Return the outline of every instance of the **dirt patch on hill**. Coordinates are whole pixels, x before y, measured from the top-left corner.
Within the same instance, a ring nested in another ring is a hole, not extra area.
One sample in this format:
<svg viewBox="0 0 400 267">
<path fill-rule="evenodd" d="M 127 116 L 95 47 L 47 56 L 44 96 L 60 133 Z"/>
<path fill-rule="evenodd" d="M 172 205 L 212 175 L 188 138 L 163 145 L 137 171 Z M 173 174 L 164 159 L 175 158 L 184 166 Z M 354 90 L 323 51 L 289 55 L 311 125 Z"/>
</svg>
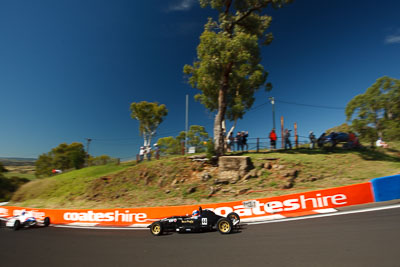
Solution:
<svg viewBox="0 0 400 267">
<path fill-rule="evenodd" d="M 114 206 L 124 202 L 125 206 L 131 205 L 138 206 L 151 206 L 159 204 L 170 205 L 193 204 L 199 201 L 206 202 L 212 202 L 220 199 L 233 200 L 238 196 L 256 192 L 269 191 L 273 189 L 287 190 L 293 188 L 301 171 L 301 166 L 291 166 L 280 163 L 279 159 L 266 159 L 259 162 L 255 165 L 251 164 L 252 168 L 245 171 L 220 171 L 218 167 L 205 162 L 194 161 L 188 158 L 178 158 L 171 163 L 159 161 L 143 164 L 125 170 L 116 174 L 104 176 L 93 180 L 90 184 L 83 198 L 87 201 L 100 203 L 108 201 L 114 202 Z M 318 180 L 314 176 L 311 180 Z"/>
</svg>

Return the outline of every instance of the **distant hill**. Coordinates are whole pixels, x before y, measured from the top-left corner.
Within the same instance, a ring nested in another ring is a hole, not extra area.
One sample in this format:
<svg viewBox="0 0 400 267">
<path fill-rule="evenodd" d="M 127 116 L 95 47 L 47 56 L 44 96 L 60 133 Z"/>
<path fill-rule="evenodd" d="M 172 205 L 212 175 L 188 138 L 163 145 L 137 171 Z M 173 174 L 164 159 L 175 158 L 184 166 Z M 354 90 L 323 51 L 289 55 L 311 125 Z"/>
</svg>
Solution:
<svg viewBox="0 0 400 267">
<path fill-rule="evenodd" d="M 34 165 L 37 159 L 33 158 L 27 158 L 9 157 L 0 157 L 0 161 L 3 165 L 8 166 L 30 166 Z"/>
</svg>

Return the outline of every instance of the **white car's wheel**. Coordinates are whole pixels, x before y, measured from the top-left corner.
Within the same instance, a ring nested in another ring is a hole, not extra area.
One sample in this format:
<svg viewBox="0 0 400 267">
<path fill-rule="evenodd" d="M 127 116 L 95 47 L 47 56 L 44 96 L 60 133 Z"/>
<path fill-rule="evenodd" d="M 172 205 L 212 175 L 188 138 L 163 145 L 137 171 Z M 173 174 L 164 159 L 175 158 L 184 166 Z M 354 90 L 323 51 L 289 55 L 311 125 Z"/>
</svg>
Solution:
<svg viewBox="0 0 400 267">
<path fill-rule="evenodd" d="M 15 220 L 13 227 L 14 232 L 15 231 L 20 229 L 21 225 L 20 221 L 19 220 Z"/>
<path fill-rule="evenodd" d="M 44 222 L 44 226 L 46 227 L 50 225 L 50 218 L 49 217 L 45 217 Z"/>
</svg>

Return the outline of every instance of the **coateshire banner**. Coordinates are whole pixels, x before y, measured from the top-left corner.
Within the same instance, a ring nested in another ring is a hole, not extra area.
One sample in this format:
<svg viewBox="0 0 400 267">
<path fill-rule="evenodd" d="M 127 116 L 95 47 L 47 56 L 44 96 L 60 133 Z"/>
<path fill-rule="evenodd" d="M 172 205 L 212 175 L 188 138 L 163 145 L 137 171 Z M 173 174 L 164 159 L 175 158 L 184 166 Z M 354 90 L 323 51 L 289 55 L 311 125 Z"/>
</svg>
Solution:
<svg viewBox="0 0 400 267">
<path fill-rule="evenodd" d="M 0 206 L 0 217 L 8 217 L 19 214 L 24 210 L 33 212 L 35 217 L 39 218 L 50 217 L 51 223 L 53 224 L 121 226 L 145 226 L 151 224 L 153 221 L 171 216 L 176 216 L 190 214 L 200 206 L 204 209 L 209 209 L 220 215 L 224 216 L 231 212 L 237 212 L 243 221 L 250 221 L 265 220 L 291 217 L 323 212 L 330 209 L 346 206 L 369 203 L 374 201 L 372 190 L 372 186 L 370 182 L 366 183 L 321 190 L 267 198 L 251 199 L 240 201 L 199 205 L 154 207 L 140 208 L 110 209 L 36 209 L 20 207 Z"/>
</svg>

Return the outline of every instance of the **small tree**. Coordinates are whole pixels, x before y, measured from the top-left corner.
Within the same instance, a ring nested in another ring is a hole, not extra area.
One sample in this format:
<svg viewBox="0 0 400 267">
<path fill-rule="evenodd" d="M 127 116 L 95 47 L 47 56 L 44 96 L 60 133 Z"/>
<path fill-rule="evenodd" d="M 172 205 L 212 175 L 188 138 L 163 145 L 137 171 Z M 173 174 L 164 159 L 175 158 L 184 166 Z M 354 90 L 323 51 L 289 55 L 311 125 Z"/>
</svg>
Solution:
<svg viewBox="0 0 400 267">
<path fill-rule="evenodd" d="M 158 139 L 157 144 L 161 152 L 165 153 L 166 154 L 181 154 L 181 145 L 178 139 L 175 138 L 171 136 L 169 137 L 165 137 Z"/>
<path fill-rule="evenodd" d="M 390 133 L 391 131 L 387 128 L 388 126 L 397 128 L 397 132 L 400 131 L 400 118 L 400 80 L 385 76 L 378 79 L 372 86 L 367 89 L 365 93 L 356 96 L 346 105 L 346 112 L 347 120 L 352 122 L 352 128 L 361 135 L 364 140 L 369 141 L 372 145 L 378 137 L 383 137 L 385 131 Z"/>
<path fill-rule="evenodd" d="M 199 152 L 203 152 L 207 149 L 205 143 L 209 140 L 209 136 L 204 126 L 195 125 L 191 125 L 189 129 L 187 138 L 188 146 L 191 146 L 196 147 L 196 151 Z M 182 137 L 183 135 L 183 140 L 185 140 L 185 136 L 186 134 L 185 132 L 181 132 Z"/>
<path fill-rule="evenodd" d="M 133 102 L 130 107 L 131 113 L 131 117 L 139 121 L 139 130 L 140 134 L 144 139 L 144 146 L 148 146 L 151 145 L 151 140 L 153 136 L 154 136 L 159 125 L 163 120 L 164 117 L 168 115 L 168 110 L 164 104 L 160 105 L 156 102 L 152 103 L 145 101 L 141 101 L 143 102 L 137 103 Z"/>
<path fill-rule="evenodd" d="M 208 133 L 206 132 L 205 127 L 197 125 L 193 125 L 189 127 L 188 135 L 188 139 L 187 141 L 189 146 L 195 146 L 197 152 L 204 152 L 206 149 L 206 143 L 209 139 Z M 182 154 L 183 142 L 184 144 L 186 136 L 186 132 L 182 131 L 176 138 L 171 137 L 173 136 L 161 138 L 157 141 L 158 146 L 163 153 L 170 154 Z"/>
<path fill-rule="evenodd" d="M 47 153 L 40 155 L 38 159 L 35 163 L 36 170 L 35 175 L 39 177 L 42 176 L 48 176 L 52 175 L 52 170 L 55 169 L 65 170 L 74 168 L 79 169 L 83 167 L 85 162 L 86 154 L 84 147 L 82 143 L 75 142 L 70 144 L 63 143 L 58 146 Z"/>
<path fill-rule="evenodd" d="M 35 175 L 38 177 L 43 177 L 50 176 L 52 173 L 52 169 L 54 169 L 53 163 L 53 159 L 50 153 L 43 153 L 45 154 L 40 155 L 38 159 L 36 160 L 35 165 Z"/>
</svg>

